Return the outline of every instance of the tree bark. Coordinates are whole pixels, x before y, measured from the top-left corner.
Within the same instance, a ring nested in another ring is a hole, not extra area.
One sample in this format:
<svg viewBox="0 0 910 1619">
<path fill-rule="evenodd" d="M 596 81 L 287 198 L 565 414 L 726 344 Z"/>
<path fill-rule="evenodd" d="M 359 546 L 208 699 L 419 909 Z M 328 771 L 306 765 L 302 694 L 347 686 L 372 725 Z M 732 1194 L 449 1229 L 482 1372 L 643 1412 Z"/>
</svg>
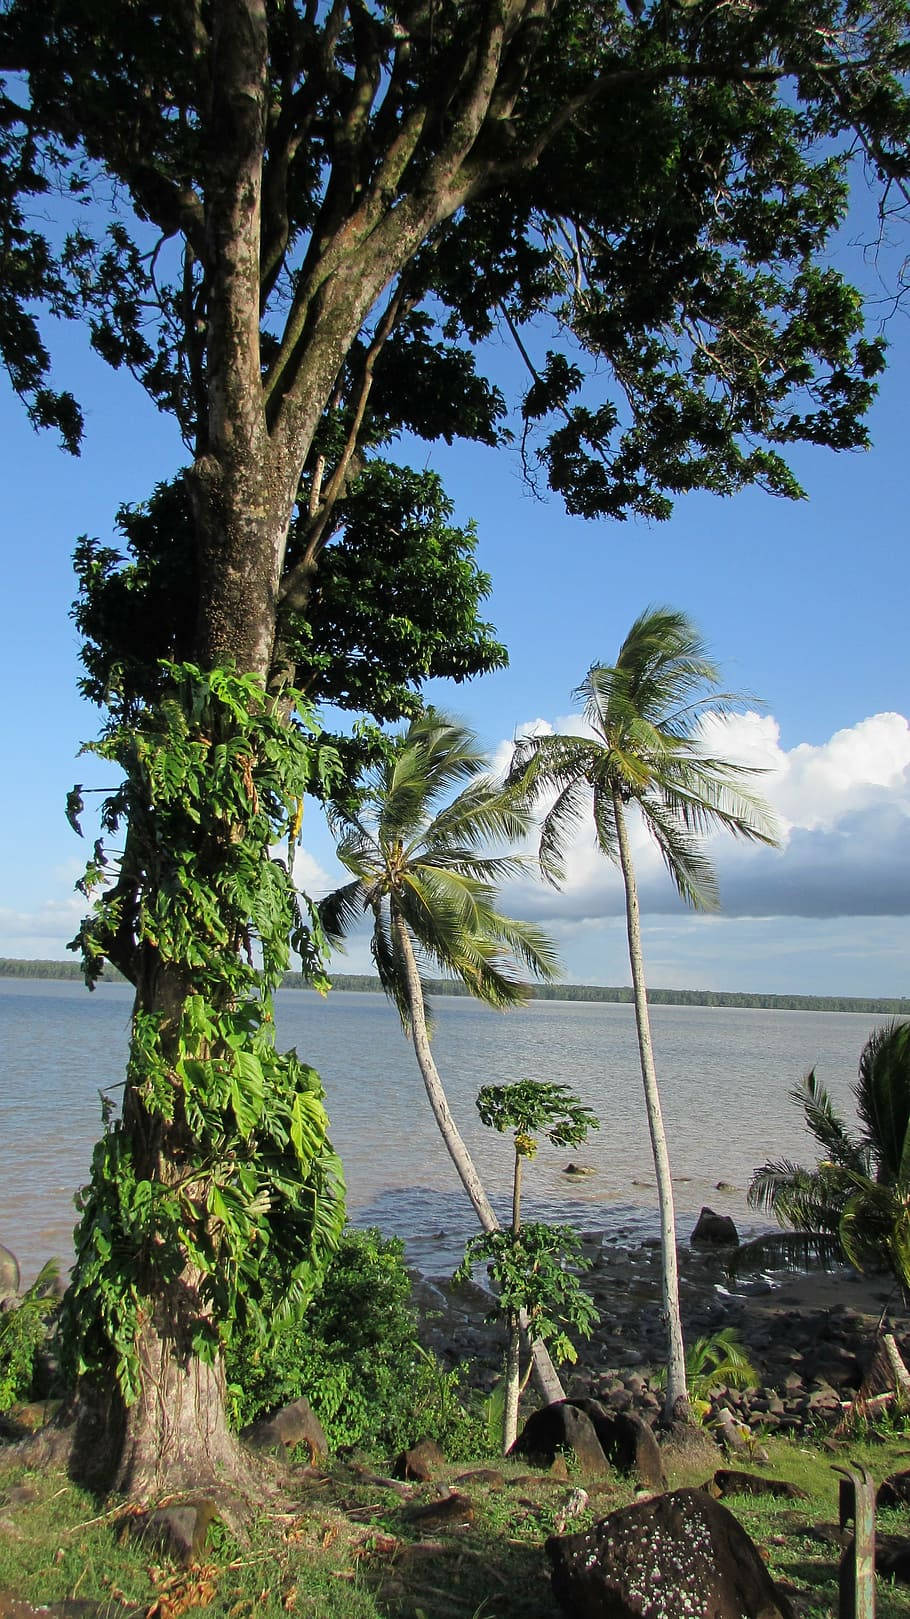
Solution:
<svg viewBox="0 0 910 1619">
<path fill-rule="evenodd" d="M 674 1202 L 669 1158 L 654 1060 L 641 940 L 640 915 L 634 868 L 621 796 L 615 785 L 611 792 L 621 866 L 625 886 L 627 931 L 640 1061 L 659 1200 L 662 1263 L 662 1311 L 666 1325 L 668 1344 L 667 1379 L 664 1413 L 666 1421 L 680 1414 L 689 1415 L 684 1345 L 680 1312 Z"/>
<path fill-rule="evenodd" d="M 429 1101 L 445 1144 L 483 1229 L 488 1232 L 500 1229 L 500 1224 L 491 1205 L 469 1152 L 453 1119 L 431 1049 L 427 1029 L 421 984 L 409 932 L 403 919 L 392 910 L 392 928 L 406 973 L 413 1045 Z M 546 1403 L 564 1399 L 565 1394 L 546 1347 L 537 1340 L 531 1346 L 535 1382 Z M 523 1311 L 522 1330 L 526 1329 L 527 1319 Z"/>
</svg>

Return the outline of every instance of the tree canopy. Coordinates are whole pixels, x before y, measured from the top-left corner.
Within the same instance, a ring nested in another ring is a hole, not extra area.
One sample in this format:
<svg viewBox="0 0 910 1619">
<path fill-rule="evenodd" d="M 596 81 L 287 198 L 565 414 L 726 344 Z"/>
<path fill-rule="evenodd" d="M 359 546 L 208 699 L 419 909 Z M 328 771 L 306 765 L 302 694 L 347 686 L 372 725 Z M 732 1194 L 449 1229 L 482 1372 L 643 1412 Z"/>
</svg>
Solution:
<svg viewBox="0 0 910 1619">
<path fill-rule="evenodd" d="M 269 482 L 286 518 L 299 494 L 294 540 L 272 557 L 273 586 L 288 609 L 306 595 L 338 502 L 368 447 L 404 426 L 427 438 L 460 435 L 497 442 L 505 401 L 478 371 L 477 344 L 497 327 L 514 339 L 528 375 L 519 403 L 524 464 L 582 514 L 667 516 L 673 495 L 698 486 L 726 493 L 754 481 L 790 496 L 800 493 L 785 451 L 800 440 L 846 448 L 860 444 L 883 346 L 862 336 L 859 297 L 825 261 L 825 243 L 845 214 L 851 159 L 863 157 L 880 184 L 886 214 L 907 200 L 906 0 L 803 0 L 785 7 L 571 0 L 474 0 L 474 4 L 256 3 L 147 5 L 146 0 L 6 0 L 0 20 L 0 61 L 12 76 L 2 108 L 7 182 L 1 199 L 12 266 L 0 345 L 36 420 L 55 421 L 71 446 L 80 431 L 73 403 L 51 389 L 33 308 L 36 296 L 89 319 L 94 347 L 115 366 L 128 366 L 161 408 L 175 414 L 196 462 L 189 481 L 197 516 L 215 499 L 215 466 L 239 446 L 268 448 Z M 27 198 L 55 187 L 97 205 L 81 213 L 61 246 L 34 227 Z M 96 206 L 112 200 L 104 230 Z"/>
</svg>

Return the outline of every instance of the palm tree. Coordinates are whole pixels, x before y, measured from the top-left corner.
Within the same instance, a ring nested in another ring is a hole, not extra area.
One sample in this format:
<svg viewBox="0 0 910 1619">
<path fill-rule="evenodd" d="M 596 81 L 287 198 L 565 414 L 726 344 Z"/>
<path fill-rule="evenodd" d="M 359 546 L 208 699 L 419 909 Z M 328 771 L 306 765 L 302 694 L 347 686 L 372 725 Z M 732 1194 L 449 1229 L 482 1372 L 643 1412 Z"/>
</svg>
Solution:
<svg viewBox="0 0 910 1619">
<path fill-rule="evenodd" d="M 522 966 L 543 980 L 558 976 L 558 959 L 551 943 L 538 927 L 503 916 L 496 908 L 497 884 L 525 869 L 526 862 L 513 855 L 488 853 L 490 845 L 513 845 L 528 834 L 531 813 L 516 794 L 491 781 L 474 733 L 431 708 L 391 743 L 388 753 L 374 769 L 360 797 L 358 812 L 336 809 L 331 816 L 339 859 L 353 879 L 319 902 L 319 913 L 329 939 L 339 944 L 363 915 L 372 915 L 371 948 L 382 987 L 396 1005 L 405 1031 L 411 1039 L 430 1104 L 444 1141 L 481 1224 L 487 1232 L 499 1229 L 498 1221 L 451 1111 L 432 1053 L 427 1004 L 418 958 L 461 981 L 474 996 L 497 1008 L 520 1005 L 528 995 L 518 967 Z M 563 1398 L 563 1390 L 545 1349 L 535 1345 L 535 1372 L 547 1400 Z"/>
<path fill-rule="evenodd" d="M 875 1030 L 862 1050 L 854 1093 L 861 1129 L 854 1135 L 837 1112 L 828 1093 L 813 1069 L 790 1095 L 803 1110 L 805 1122 L 825 1156 L 811 1169 L 787 1160 L 767 1163 L 755 1171 L 748 1196 L 751 1205 L 774 1214 L 780 1223 L 793 1229 L 749 1244 L 749 1254 L 766 1262 L 845 1257 L 860 1270 L 869 1267 L 891 1271 L 906 1297 L 910 1297 L 910 1023 L 892 1023 Z"/>
<path fill-rule="evenodd" d="M 628 942 L 641 1068 L 659 1199 L 662 1257 L 662 1307 L 669 1331 L 665 1415 L 687 1406 L 685 1357 L 680 1314 L 672 1183 L 653 1054 L 642 951 L 638 896 L 626 817 L 628 807 L 635 804 L 659 849 L 678 892 L 688 904 L 703 910 L 718 904 L 713 868 L 701 845 L 703 836 L 718 826 L 747 839 L 773 844 L 775 836 L 768 809 L 743 786 L 743 777 L 755 772 L 711 754 L 703 743 L 701 723 L 707 715 L 727 712 L 742 700 L 719 690 L 719 675 L 691 621 L 669 608 L 648 608 L 633 625 L 614 665 L 593 664 L 575 696 L 582 699 L 589 734 L 524 737 L 517 742 L 508 780 L 535 798 L 554 791 L 556 795 L 541 824 L 540 859 L 544 874 L 557 885 L 564 876 L 564 854 L 568 835 L 589 809 L 599 850 L 621 867 L 625 890 Z"/>
</svg>

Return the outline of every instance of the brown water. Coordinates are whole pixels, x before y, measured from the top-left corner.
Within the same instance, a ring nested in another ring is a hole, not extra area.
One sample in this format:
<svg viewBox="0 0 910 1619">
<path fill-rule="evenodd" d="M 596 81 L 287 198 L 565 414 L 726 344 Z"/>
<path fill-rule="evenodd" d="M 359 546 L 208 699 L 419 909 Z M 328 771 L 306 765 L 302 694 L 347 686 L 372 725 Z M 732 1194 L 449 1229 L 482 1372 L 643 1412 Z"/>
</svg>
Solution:
<svg viewBox="0 0 910 1619">
<path fill-rule="evenodd" d="M 480 1086 L 524 1077 L 562 1080 L 599 1114 L 602 1129 L 578 1150 L 543 1149 L 527 1174 L 527 1212 L 635 1238 L 657 1233 L 656 1202 L 631 1006 L 540 1001 L 518 1012 L 494 1014 L 465 999 L 438 999 L 434 1049 L 455 1116 L 492 1195 L 506 1208 L 511 1160 L 509 1143 L 481 1127 L 472 1102 Z M 681 1234 L 687 1235 L 702 1203 L 732 1214 L 743 1229 L 754 1223 L 744 1198 L 752 1169 L 767 1158 L 794 1157 L 812 1151 L 787 1090 L 813 1064 L 850 1117 L 850 1089 L 862 1045 L 880 1018 L 851 1014 L 655 1006 L 652 1017 Z M 70 1261 L 73 1192 L 86 1178 L 100 1121 L 99 1088 L 117 1098 L 125 1064 L 131 992 L 125 985 L 103 985 L 91 996 L 75 982 L 0 980 L 0 1240 L 17 1253 L 28 1276 L 53 1252 Z M 278 996 L 277 1021 L 280 1044 L 293 1046 L 323 1074 L 335 1143 L 345 1163 L 350 1213 L 358 1223 L 374 1222 L 407 1238 L 412 1261 L 435 1272 L 455 1264 L 473 1219 L 430 1114 L 414 1058 L 391 1008 L 380 995 L 339 993 L 323 1001 L 313 993 L 286 991 Z M 564 1174 L 571 1159 L 595 1171 L 581 1180 Z"/>
</svg>

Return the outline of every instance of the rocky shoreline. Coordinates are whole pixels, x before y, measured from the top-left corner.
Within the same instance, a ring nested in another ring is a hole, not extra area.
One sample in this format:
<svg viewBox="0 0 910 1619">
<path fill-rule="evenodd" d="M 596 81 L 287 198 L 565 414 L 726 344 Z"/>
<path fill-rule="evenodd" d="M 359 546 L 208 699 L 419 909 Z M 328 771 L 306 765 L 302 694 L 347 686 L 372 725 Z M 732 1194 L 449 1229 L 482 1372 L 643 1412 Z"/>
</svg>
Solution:
<svg viewBox="0 0 910 1619">
<path fill-rule="evenodd" d="M 726 1253 L 679 1246 L 682 1313 L 687 1344 L 725 1328 L 735 1329 L 757 1374 L 756 1386 L 746 1390 L 718 1389 L 711 1399 L 715 1412 L 726 1410 L 747 1430 L 795 1433 L 837 1423 L 867 1373 L 883 1315 L 906 1361 L 910 1359 L 910 1319 L 887 1276 L 862 1276 L 846 1265 L 836 1271 L 788 1272 L 730 1279 Z M 563 1371 L 568 1396 L 594 1396 L 618 1410 L 630 1409 L 653 1423 L 661 1405 L 649 1374 L 663 1362 L 664 1338 L 660 1314 L 659 1243 L 651 1240 L 631 1249 L 594 1231 L 584 1236 L 584 1249 L 592 1264 L 585 1281 L 602 1314 L 591 1340 L 577 1342 L 579 1362 Z M 504 1341 L 499 1330 L 483 1320 L 490 1307 L 489 1293 L 476 1282 L 454 1287 L 448 1277 L 415 1277 L 414 1291 L 424 1344 L 436 1351 L 446 1365 L 463 1367 L 470 1384 L 488 1390 L 500 1373 Z"/>
</svg>

